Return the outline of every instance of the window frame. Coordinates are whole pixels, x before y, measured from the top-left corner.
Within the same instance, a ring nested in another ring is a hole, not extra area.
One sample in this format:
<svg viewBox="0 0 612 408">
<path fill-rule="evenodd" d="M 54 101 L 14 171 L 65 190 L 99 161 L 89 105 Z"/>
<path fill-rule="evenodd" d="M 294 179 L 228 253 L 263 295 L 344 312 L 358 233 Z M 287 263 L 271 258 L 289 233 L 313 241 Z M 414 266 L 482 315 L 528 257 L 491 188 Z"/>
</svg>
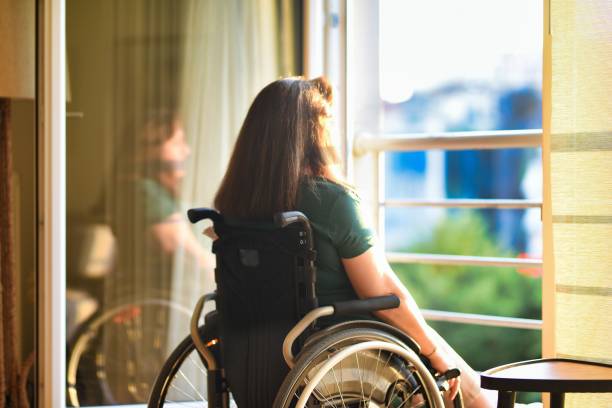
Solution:
<svg viewBox="0 0 612 408">
<path fill-rule="evenodd" d="M 317 71 L 310 70 L 306 63 L 305 76 L 327 75 L 339 91 L 340 97 L 336 99 L 341 115 L 342 150 L 347 179 L 357 185 L 365 201 L 374 204 L 371 213 L 381 243 L 384 247 L 385 234 L 384 227 L 386 207 L 403 207 L 513 209 L 539 208 L 544 219 L 545 204 L 540 200 L 451 199 L 431 200 L 386 200 L 385 195 L 385 152 L 443 150 L 469 150 L 519 148 L 543 148 L 543 129 L 466 132 L 392 134 L 355 134 L 352 124 L 354 110 L 350 85 L 352 78 L 347 61 L 352 61 L 348 44 L 355 34 L 352 29 L 359 17 L 354 2 L 347 0 L 327 0 L 323 2 L 307 0 L 305 4 L 304 23 L 306 34 L 305 61 L 317 61 Z M 422 263 L 444 265 L 465 265 L 524 268 L 544 267 L 543 259 L 509 258 L 387 252 L 387 260 L 396 263 Z M 542 330 L 544 326 L 543 320 L 515 318 L 424 309 L 425 319 L 477 325 Z M 372 11 L 378 7 L 378 1 L 368 1 L 370 22 L 377 17 Z M 338 53 L 335 57 L 329 53 L 331 42 L 338 42 Z M 544 5 L 544 30 L 546 35 L 548 8 Z M 329 70 L 333 62 L 330 58 L 340 65 L 338 70 Z M 548 301 L 544 294 L 542 303 L 543 315 L 547 313 L 544 309 Z M 364 184 L 362 175 L 368 173 L 370 177 Z M 339 32 L 334 33 L 334 23 L 338 23 Z M 315 40 L 323 42 L 317 48 Z M 544 293 L 547 280 L 543 278 Z M 308 35 L 318 31 L 318 36 Z M 545 85 L 543 79 L 543 99 Z"/>
<path fill-rule="evenodd" d="M 36 389 L 34 398 L 38 407 L 53 407 L 65 405 L 65 392 L 66 386 L 65 367 L 66 333 L 65 329 L 66 303 L 66 165 L 65 139 L 66 135 L 66 93 L 65 0 L 38 0 L 36 4 L 36 23 L 37 29 L 36 54 L 37 144 L 38 155 L 37 162 L 37 238 L 38 242 L 37 300 Z"/>
</svg>

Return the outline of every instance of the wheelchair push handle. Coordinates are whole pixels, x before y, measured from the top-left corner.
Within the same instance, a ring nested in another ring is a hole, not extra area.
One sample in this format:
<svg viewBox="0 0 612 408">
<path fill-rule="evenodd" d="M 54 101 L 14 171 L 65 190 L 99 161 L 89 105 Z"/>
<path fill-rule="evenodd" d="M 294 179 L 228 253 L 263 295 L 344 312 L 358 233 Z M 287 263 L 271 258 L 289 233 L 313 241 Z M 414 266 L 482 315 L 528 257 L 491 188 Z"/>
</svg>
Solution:
<svg viewBox="0 0 612 408">
<path fill-rule="evenodd" d="M 386 296 L 382 296 L 356 300 L 337 302 L 333 303 L 334 313 L 336 315 L 363 314 L 381 310 L 397 308 L 400 304 L 399 298 L 395 295 L 388 295 Z"/>
<path fill-rule="evenodd" d="M 306 238 L 308 245 L 309 249 L 314 249 L 314 244 L 312 236 L 312 229 L 309 221 L 307 217 L 302 212 L 296 211 L 288 211 L 286 212 L 281 212 L 274 215 L 274 221 L 277 226 L 283 228 L 289 225 L 297 222 L 301 223 L 305 230 Z"/>
<path fill-rule="evenodd" d="M 223 222 L 223 218 L 220 213 L 213 209 L 207 208 L 192 208 L 187 211 L 187 216 L 190 222 L 194 224 L 202 220 L 207 219 L 211 219 L 215 225 Z"/>
<path fill-rule="evenodd" d="M 274 219 L 275 223 L 279 226 L 283 228 L 290 224 L 296 222 L 300 222 L 305 223 L 309 221 L 304 214 L 298 211 L 286 211 L 288 212 L 283 212 L 275 214 Z"/>
</svg>

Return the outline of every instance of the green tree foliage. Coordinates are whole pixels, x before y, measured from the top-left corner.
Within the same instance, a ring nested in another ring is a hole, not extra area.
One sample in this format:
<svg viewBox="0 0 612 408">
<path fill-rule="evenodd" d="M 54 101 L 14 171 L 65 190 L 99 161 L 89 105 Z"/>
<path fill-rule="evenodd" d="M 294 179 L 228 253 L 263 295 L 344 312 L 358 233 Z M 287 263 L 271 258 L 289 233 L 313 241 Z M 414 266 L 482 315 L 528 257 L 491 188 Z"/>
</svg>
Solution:
<svg viewBox="0 0 612 408">
<path fill-rule="evenodd" d="M 509 317 L 541 319 L 541 279 L 530 275 L 529 271 L 520 272 L 513 268 L 426 265 L 414 264 L 406 265 L 394 264 L 393 269 L 408 288 L 421 308 L 458 312 L 486 314 Z M 468 363 L 478 370 L 484 370 L 501 364 L 540 357 L 541 333 L 535 330 L 514 329 L 436 322 L 429 323 L 451 344 Z M 451 215 L 438 224 L 430 239 L 407 248 L 408 252 L 511 257 L 516 255 L 502 248 L 493 241 L 482 218 L 473 212 L 462 211 Z"/>
</svg>

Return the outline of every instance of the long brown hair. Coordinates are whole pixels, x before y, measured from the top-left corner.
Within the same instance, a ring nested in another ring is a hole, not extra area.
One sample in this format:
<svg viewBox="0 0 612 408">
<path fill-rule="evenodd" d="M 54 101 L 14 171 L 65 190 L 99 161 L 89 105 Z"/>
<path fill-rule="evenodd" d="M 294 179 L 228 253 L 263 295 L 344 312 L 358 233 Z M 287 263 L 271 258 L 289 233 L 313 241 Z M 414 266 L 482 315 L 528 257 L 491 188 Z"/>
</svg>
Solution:
<svg viewBox="0 0 612 408">
<path fill-rule="evenodd" d="M 275 81 L 263 88 L 253 101 L 238 136 L 228 168 L 215 198 L 214 205 L 224 215 L 244 219 L 262 219 L 270 217 L 277 212 L 295 209 L 300 182 L 311 182 L 313 177 L 321 176 L 333 179 L 328 168 L 338 159 L 330 143 L 326 122 L 330 116 L 332 97 L 332 87 L 324 77 L 310 80 L 299 78 L 288 78 Z"/>
</svg>

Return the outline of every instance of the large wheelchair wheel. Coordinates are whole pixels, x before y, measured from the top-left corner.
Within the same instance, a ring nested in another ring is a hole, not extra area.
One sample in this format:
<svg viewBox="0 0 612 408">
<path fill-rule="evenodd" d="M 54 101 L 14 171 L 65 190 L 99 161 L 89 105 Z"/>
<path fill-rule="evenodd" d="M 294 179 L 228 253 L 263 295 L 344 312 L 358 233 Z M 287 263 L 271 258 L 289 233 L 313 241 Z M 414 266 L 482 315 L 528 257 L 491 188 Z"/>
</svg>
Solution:
<svg viewBox="0 0 612 408">
<path fill-rule="evenodd" d="M 404 408 L 409 407 L 423 407 L 440 408 L 444 407 L 441 394 L 433 376 L 415 352 L 404 345 L 394 336 L 381 330 L 366 328 L 355 328 L 338 332 L 307 346 L 298 357 L 295 365 L 286 378 L 280 388 L 274 403 L 274 408 L 331 407 L 379 408 L 384 407 Z M 461 397 L 459 395 L 450 406 L 462 407 Z"/>
<path fill-rule="evenodd" d="M 74 407 L 93 405 L 113 405 L 146 402 L 152 384 L 172 346 L 168 341 L 169 328 L 168 323 L 172 316 L 178 316 L 187 322 L 192 311 L 176 303 L 160 297 L 138 300 L 132 300 L 96 313 L 79 327 L 68 343 L 67 350 L 67 405 Z"/>
<path fill-rule="evenodd" d="M 207 367 L 197 350 L 191 336 L 187 336 L 177 347 L 166 361 L 161 369 L 151 390 L 148 404 L 148 408 L 177 407 L 200 407 L 219 408 L 208 405 L 207 374 Z M 218 356 L 218 342 L 214 339 L 206 339 L 203 325 L 199 329 L 200 335 L 212 350 L 214 354 Z M 222 402 L 223 407 L 235 408 L 236 406 L 230 395 L 229 401 Z"/>
</svg>

